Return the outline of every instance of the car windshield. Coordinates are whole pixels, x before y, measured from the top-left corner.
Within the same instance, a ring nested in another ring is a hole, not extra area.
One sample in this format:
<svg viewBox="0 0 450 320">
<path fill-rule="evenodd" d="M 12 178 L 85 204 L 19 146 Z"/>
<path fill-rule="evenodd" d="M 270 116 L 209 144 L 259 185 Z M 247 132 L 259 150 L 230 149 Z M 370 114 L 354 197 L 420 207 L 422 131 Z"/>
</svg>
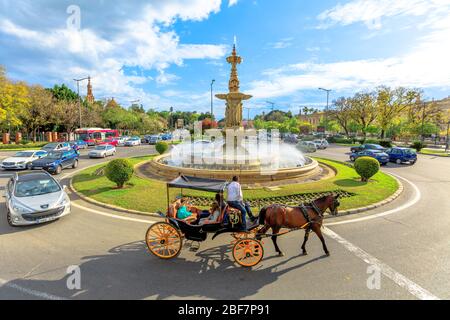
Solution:
<svg viewBox="0 0 450 320">
<path fill-rule="evenodd" d="M 43 147 L 46 149 L 53 149 L 57 147 L 59 145 L 55 143 L 50 143 L 52 144 L 48 144 Z"/>
<path fill-rule="evenodd" d="M 102 146 L 98 146 L 94 149 L 97 150 L 104 150 L 108 147 L 105 145 L 100 145 Z"/>
<path fill-rule="evenodd" d="M 34 153 L 32 152 L 17 152 L 15 155 L 15 157 L 24 157 L 29 158 L 27 157 L 32 157 Z"/>
<path fill-rule="evenodd" d="M 46 158 L 49 159 L 58 159 L 62 158 L 62 153 L 60 152 L 50 152 Z"/>
<path fill-rule="evenodd" d="M 61 190 L 60 186 L 56 183 L 54 179 L 50 178 L 43 178 L 34 180 L 26 181 L 19 181 L 17 182 L 14 195 L 17 197 L 29 197 L 42 195 L 52 193 L 58 192 Z"/>
</svg>

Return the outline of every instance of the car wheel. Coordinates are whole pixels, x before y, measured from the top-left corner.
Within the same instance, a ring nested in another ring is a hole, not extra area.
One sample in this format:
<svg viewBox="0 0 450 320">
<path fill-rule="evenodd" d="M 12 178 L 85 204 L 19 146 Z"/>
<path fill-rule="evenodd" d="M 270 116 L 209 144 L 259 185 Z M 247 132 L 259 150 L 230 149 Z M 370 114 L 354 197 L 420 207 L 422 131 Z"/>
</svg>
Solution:
<svg viewBox="0 0 450 320">
<path fill-rule="evenodd" d="M 399 166 L 402 162 L 400 159 L 397 159 L 396 162 Z"/>
<path fill-rule="evenodd" d="M 107 158 L 105 157 L 107 156 L 105 152 L 103 155 L 103 158 Z"/>
<path fill-rule="evenodd" d="M 9 210 L 7 208 L 7 220 L 8 224 L 12 227 L 16 227 L 16 226 L 12 220 L 12 217 Z"/>
<path fill-rule="evenodd" d="M 59 175 L 62 171 L 62 166 L 60 165 L 56 168 L 55 173 L 57 175 Z"/>
<path fill-rule="evenodd" d="M 355 158 L 354 157 L 350 157 L 350 159 L 353 163 L 355 160 Z"/>
<path fill-rule="evenodd" d="M 78 167 L 78 160 L 75 160 L 75 161 L 72 166 L 73 170 L 74 169 Z"/>
<path fill-rule="evenodd" d="M 32 166 L 31 163 L 29 163 L 26 165 L 26 169 L 28 170 L 32 170 Z"/>
</svg>

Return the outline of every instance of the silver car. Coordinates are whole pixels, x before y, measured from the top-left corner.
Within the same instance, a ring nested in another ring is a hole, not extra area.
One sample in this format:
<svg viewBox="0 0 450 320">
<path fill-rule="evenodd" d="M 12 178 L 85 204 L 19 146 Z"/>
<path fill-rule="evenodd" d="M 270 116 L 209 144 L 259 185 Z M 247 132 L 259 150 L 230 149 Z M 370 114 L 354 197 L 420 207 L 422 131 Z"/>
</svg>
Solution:
<svg viewBox="0 0 450 320">
<path fill-rule="evenodd" d="M 94 150 L 91 150 L 88 154 L 89 158 L 105 158 L 108 156 L 114 156 L 116 152 L 116 148 L 114 146 L 107 144 L 103 145 L 101 145 L 97 146 Z"/>
<path fill-rule="evenodd" d="M 16 173 L 9 181 L 6 187 L 5 197 L 6 199 L 7 222 L 12 226 L 24 226 L 44 223 L 58 219 L 70 213 L 71 209 L 70 199 L 65 191 L 66 188 L 61 186 L 49 173 L 42 171 L 37 172 L 30 172 Z"/>
</svg>

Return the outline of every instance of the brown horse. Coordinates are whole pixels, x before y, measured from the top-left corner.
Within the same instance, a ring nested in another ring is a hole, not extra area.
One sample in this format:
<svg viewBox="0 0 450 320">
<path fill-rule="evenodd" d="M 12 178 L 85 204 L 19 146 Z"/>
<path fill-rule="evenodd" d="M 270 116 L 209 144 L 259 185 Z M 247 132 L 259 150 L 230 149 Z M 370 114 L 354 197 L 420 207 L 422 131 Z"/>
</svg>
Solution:
<svg viewBox="0 0 450 320">
<path fill-rule="evenodd" d="M 323 215 L 329 208 L 332 215 L 338 215 L 338 208 L 340 204 L 338 199 L 340 195 L 328 195 L 314 201 L 309 204 L 302 207 L 291 207 L 280 205 L 272 205 L 262 209 L 259 216 L 259 223 L 264 226 L 257 234 L 257 238 L 261 238 L 270 229 L 272 229 L 272 239 L 275 249 L 280 256 L 284 255 L 277 245 L 277 237 L 282 234 L 278 232 L 283 228 L 294 230 L 305 229 L 305 234 L 304 241 L 301 247 L 303 254 L 307 256 L 306 245 L 310 232 L 314 231 L 321 241 L 326 255 L 329 256 L 330 254 L 325 243 L 321 230 L 323 222 Z"/>
</svg>

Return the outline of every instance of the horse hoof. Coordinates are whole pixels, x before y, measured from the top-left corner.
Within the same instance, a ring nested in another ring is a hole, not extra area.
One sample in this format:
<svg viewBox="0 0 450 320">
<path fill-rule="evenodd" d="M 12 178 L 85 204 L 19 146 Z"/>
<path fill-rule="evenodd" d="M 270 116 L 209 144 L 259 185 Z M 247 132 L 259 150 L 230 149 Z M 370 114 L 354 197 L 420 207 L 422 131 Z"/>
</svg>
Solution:
<svg viewBox="0 0 450 320">
<path fill-rule="evenodd" d="M 302 254 L 303 256 L 307 256 L 309 254 L 307 252 L 303 252 Z"/>
<path fill-rule="evenodd" d="M 278 254 L 279 257 L 283 257 L 286 255 L 284 253 L 280 252 Z"/>
<path fill-rule="evenodd" d="M 324 254 L 328 257 L 330 257 L 330 253 L 328 252 Z"/>
</svg>

